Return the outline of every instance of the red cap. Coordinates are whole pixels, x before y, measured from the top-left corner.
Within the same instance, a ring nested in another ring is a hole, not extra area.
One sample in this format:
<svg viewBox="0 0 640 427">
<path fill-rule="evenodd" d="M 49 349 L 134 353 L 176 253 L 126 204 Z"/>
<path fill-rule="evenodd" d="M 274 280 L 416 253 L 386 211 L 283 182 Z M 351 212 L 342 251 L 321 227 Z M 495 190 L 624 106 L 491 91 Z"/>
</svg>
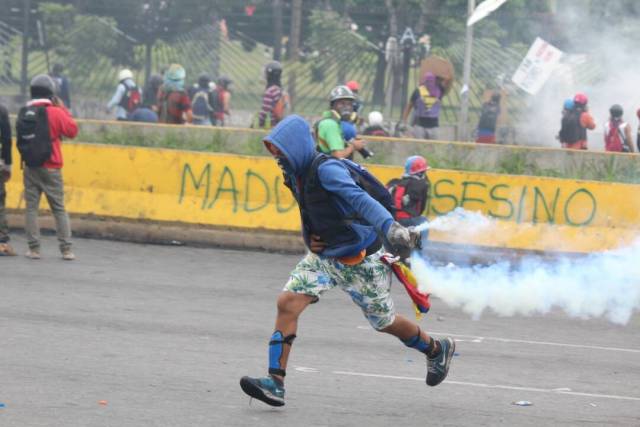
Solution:
<svg viewBox="0 0 640 427">
<path fill-rule="evenodd" d="M 359 91 L 360 87 L 359 83 L 357 81 L 353 80 L 346 82 L 346 86 L 352 91 Z"/>
</svg>

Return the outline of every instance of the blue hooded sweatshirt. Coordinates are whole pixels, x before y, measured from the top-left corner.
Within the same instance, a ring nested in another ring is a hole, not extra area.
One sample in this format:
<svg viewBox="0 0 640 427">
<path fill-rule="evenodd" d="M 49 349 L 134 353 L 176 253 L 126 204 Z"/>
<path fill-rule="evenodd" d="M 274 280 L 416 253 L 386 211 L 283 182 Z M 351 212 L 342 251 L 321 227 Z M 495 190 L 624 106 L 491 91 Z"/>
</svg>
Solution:
<svg viewBox="0 0 640 427">
<path fill-rule="evenodd" d="M 362 220 L 352 222 L 352 227 L 358 238 L 357 243 L 327 248 L 319 255 L 329 257 L 342 257 L 355 255 L 375 242 L 378 232 L 385 236 L 390 226 L 394 221 L 392 216 L 385 208 L 354 182 L 347 167 L 343 165 L 341 160 L 331 159 L 322 163 L 318 169 L 318 177 L 320 185 L 330 194 L 330 199 L 339 212 L 348 217 L 353 217 L 356 213 Z M 298 196 L 300 195 L 299 178 L 303 177 L 317 154 L 309 125 L 302 117 L 292 114 L 279 123 L 264 140 L 273 144 L 284 154 L 286 161 L 281 166 L 284 170 L 286 178 Z M 309 237 L 303 227 L 304 239 L 308 246 Z"/>
</svg>

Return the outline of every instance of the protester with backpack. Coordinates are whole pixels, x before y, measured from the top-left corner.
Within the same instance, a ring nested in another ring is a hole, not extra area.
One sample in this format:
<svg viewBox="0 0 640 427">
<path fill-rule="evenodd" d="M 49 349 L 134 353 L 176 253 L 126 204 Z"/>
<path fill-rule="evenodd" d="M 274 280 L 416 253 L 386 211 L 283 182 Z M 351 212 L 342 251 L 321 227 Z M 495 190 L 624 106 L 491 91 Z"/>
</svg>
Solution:
<svg viewBox="0 0 640 427">
<path fill-rule="evenodd" d="M 8 225 L 6 217 L 5 205 L 6 201 L 6 183 L 11 177 L 12 154 L 11 150 L 12 144 L 11 126 L 7 109 L 2 105 L 0 105 L 0 256 L 16 256 L 15 252 L 9 243 L 10 238 Z"/>
<path fill-rule="evenodd" d="M 267 149 L 276 160 L 284 175 L 284 181 L 298 203 L 302 224 L 303 240 L 309 252 L 295 267 L 277 301 L 277 314 L 274 331 L 269 341 L 268 375 L 264 377 L 241 377 L 240 386 L 246 394 L 271 406 L 283 406 L 285 402 L 284 378 L 290 353 L 297 331 L 298 318 L 309 304 L 317 302 L 330 289 L 339 288 L 346 292 L 360 308 L 374 330 L 397 336 L 406 346 L 425 354 L 428 370 L 426 381 L 430 387 L 441 383 L 447 375 L 455 349 L 455 341 L 450 338 L 435 340 L 428 335 L 414 322 L 395 312 L 394 304 L 390 294 L 392 268 L 384 260 L 385 247 L 404 260 L 419 243 L 419 234 L 395 222 L 391 213 L 392 201 L 384 186 L 367 171 L 356 163 L 316 152 L 309 127 L 302 117 L 294 115 L 283 120 L 263 141 Z"/>
<path fill-rule="evenodd" d="M 194 88 L 191 98 L 193 125 L 211 125 L 212 123 L 211 117 L 213 110 L 213 108 L 210 102 L 211 92 L 209 86 L 211 79 L 206 73 L 199 76 L 197 85 Z"/>
<path fill-rule="evenodd" d="M 40 259 L 40 232 L 38 224 L 38 212 L 41 195 L 44 193 L 54 216 L 60 251 L 64 260 L 74 260 L 75 256 L 71 250 L 71 232 L 69 220 L 64 204 L 64 189 L 62 173 L 63 161 L 61 146 L 61 137 L 74 138 L 78 132 L 78 127 L 70 112 L 65 108 L 61 100 L 55 96 L 56 84 L 48 75 L 41 74 L 33 78 L 30 84 L 31 99 L 26 106 L 21 108 L 16 121 L 17 145 L 24 168 L 24 195 L 26 206 L 26 232 L 29 249 L 25 256 L 32 259 Z"/>
<path fill-rule="evenodd" d="M 387 183 L 387 187 L 393 199 L 395 209 L 394 218 L 405 227 L 420 225 L 428 221 L 424 215 L 424 213 L 427 203 L 430 186 L 430 182 L 426 173 L 430 168 L 426 159 L 418 154 L 407 158 L 405 162 L 404 175 L 400 178 L 395 178 Z M 426 242 L 428 235 L 428 229 L 422 233 L 422 241 Z"/>
<path fill-rule="evenodd" d="M 116 106 L 116 119 L 122 121 L 129 120 L 129 115 L 135 111 L 141 104 L 141 94 L 139 89 L 134 81 L 132 72 L 128 69 L 124 69 L 119 72 L 118 77 L 119 82 L 113 95 L 107 106 L 107 112 L 110 112 Z"/>
<path fill-rule="evenodd" d="M 595 121 L 588 111 L 588 99 L 585 93 L 578 93 L 574 96 L 573 103 L 573 109 L 569 110 L 563 117 L 561 131 L 559 137 L 563 148 L 587 150 L 587 129 L 592 130 L 596 127 Z"/>
<path fill-rule="evenodd" d="M 440 79 L 430 72 L 426 72 L 421 79 L 419 87 L 415 89 L 402 115 L 402 128 L 406 128 L 406 124 L 410 113 L 413 108 L 414 114 L 412 123 L 413 129 L 413 137 L 423 139 L 436 139 L 439 125 L 439 118 L 441 107 L 441 100 L 444 95 L 444 91 Z"/>
<path fill-rule="evenodd" d="M 218 78 L 215 89 L 211 93 L 211 104 L 213 108 L 212 115 L 212 121 L 215 126 L 224 126 L 225 122 L 225 115 L 230 117 L 230 104 L 231 96 L 230 87 L 233 81 L 228 77 L 222 76 Z"/>
<path fill-rule="evenodd" d="M 634 152 L 631 133 L 631 127 L 628 123 L 623 121 L 623 109 L 620 105 L 616 104 L 610 108 L 610 117 L 609 121 L 605 123 L 604 128 L 605 151 L 610 152 Z"/>
<path fill-rule="evenodd" d="M 481 113 L 477 129 L 476 143 L 481 143 L 496 144 L 496 125 L 498 117 L 500 114 L 500 105 L 501 95 L 498 93 L 494 93 L 489 101 L 482 104 Z"/>
<path fill-rule="evenodd" d="M 282 65 L 277 61 L 272 61 L 266 65 L 265 69 L 266 87 L 262 100 L 262 108 L 258 115 L 258 126 L 261 128 L 269 128 L 273 127 L 283 119 L 289 106 L 289 97 L 283 89 L 281 81 L 282 69 Z"/>
<path fill-rule="evenodd" d="M 193 119 L 191 101 L 184 87 L 184 83 L 186 76 L 185 69 L 179 64 L 171 64 L 165 73 L 163 83 L 158 93 L 159 119 L 160 123 L 177 124 L 191 123 Z"/>
</svg>

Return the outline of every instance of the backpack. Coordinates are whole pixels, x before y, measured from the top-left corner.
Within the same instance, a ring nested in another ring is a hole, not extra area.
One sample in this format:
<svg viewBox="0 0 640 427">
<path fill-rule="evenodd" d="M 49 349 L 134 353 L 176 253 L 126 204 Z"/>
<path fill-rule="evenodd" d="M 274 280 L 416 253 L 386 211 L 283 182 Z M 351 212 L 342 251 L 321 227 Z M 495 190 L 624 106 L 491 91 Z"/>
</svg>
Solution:
<svg viewBox="0 0 640 427">
<path fill-rule="evenodd" d="M 129 113 L 131 113 L 137 109 L 140 105 L 142 100 L 140 91 L 138 87 L 134 84 L 131 86 L 127 85 L 124 81 L 120 83 L 123 84 L 125 88 L 125 92 L 120 101 L 119 105 L 123 108 Z"/>
<path fill-rule="evenodd" d="M 20 109 L 16 122 L 17 146 L 23 162 L 30 167 L 41 167 L 51 157 L 52 151 L 52 144 L 48 120 L 47 106 L 25 106 Z"/>
<path fill-rule="evenodd" d="M 338 159 L 326 154 L 318 153 L 312 162 L 308 172 L 307 176 L 315 178 L 317 175 L 317 171 L 320 165 L 326 161 L 331 159 L 339 161 L 347 168 L 354 182 L 393 215 L 396 209 L 391 195 L 385 186 L 370 172 L 362 166 L 348 159 Z"/>
<path fill-rule="evenodd" d="M 497 119 L 499 114 L 499 105 L 489 103 L 485 103 L 482 107 L 481 114 L 478 126 L 479 129 L 483 129 L 495 131 Z"/>
<path fill-rule="evenodd" d="M 210 112 L 214 110 L 212 108 L 209 104 L 209 93 L 206 89 L 202 89 L 197 91 L 194 95 L 192 99 L 192 113 L 194 118 L 203 120 L 209 118 Z"/>
<path fill-rule="evenodd" d="M 561 125 L 561 129 L 559 135 L 560 142 L 572 144 L 580 140 L 580 131 L 581 127 L 580 122 L 580 113 L 576 111 L 570 111 L 562 118 Z"/>
<path fill-rule="evenodd" d="M 404 176 L 406 177 L 392 179 L 387 185 L 387 189 L 393 201 L 395 210 L 394 218 L 398 220 L 412 218 L 420 216 L 422 212 L 418 212 L 419 208 L 416 206 L 410 206 L 409 186 L 412 181 L 412 178 Z"/>
<path fill-rule="evenodd" d="M 630 152 L 625 136 L 621 128 L 625 123 L 613 120 L 608 122 L 605 128 L 605 147 L 606 151 L 613 152 Z"/>
</svg>

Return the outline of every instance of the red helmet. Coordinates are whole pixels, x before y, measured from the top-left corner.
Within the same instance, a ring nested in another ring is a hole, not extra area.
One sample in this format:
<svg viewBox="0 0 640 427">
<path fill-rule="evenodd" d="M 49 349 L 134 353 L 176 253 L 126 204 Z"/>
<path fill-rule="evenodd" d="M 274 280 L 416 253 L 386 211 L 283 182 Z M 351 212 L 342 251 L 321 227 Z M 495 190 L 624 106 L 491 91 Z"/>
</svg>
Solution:
<svg viewBox="0 0 640 427">
<path fill-rule="evenodd" d="M 354 80 L 351 80 L 347 82 L 346 85 L 350 90 L 355 92 L 359 91 L 360 87 L 359 83 L 358 82 Z"/>
<path fill-rule="evenodd" d="M 587 95 L 581 92 L 580 92 L 576 94 L 574 98 L 574 102 L 578 104 L 585 105 L 588 103 L 588 99 Z"/>
<path fill-rule="evenodd" d="M 426 171 L 431 168 L 429 168 L 427 160 L 421 156 L 416 155 L 408 158 L 405 163 L 405 174 L 411 175 L 421 173 Z"/>
</svg>

